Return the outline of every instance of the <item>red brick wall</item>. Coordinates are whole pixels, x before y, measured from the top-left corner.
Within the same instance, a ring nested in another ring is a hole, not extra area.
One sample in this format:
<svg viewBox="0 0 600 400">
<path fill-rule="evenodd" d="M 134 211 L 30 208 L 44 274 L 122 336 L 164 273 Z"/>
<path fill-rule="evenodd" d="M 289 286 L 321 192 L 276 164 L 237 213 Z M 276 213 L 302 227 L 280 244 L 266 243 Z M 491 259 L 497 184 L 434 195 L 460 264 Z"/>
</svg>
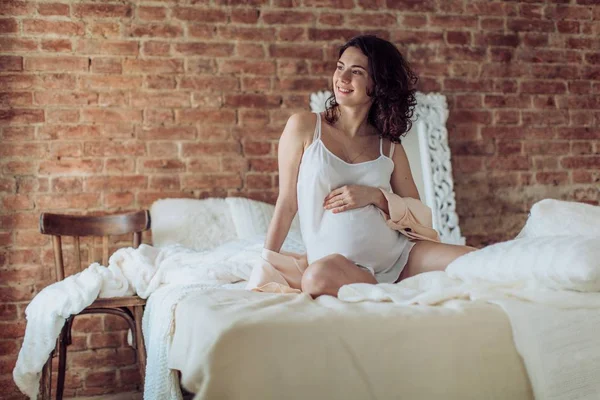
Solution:
<svg viewBox="0 0 600 400">
<path fill-rule="evenodd" d="M 156 198 L 240 195 L 272 201 L 276 198 L 276 142 L 290 113 L 308 108 L 308 93 L 326 87 L 334 68 L 335 46 L 359 32 L 373 32 L 396 43 L 420 72 L 420 91 L 446 94 L 450 110 L 448 126 L 460 223 L 469 243 L 478 246 L 513 237 L 521 227 L 532 202 L 549 197 L 598 203 L 600 174 L 600 7 L 597 0 L 516 1 L 418 0 L 239 0 L 80 2 L 4 1 L 0 7 L 0 268 L 0 385 L 8 397 L 20 398 L 10 378 L 24 329 L 24 309 L 30 298 L 53 279 L 50 241 L 37 232 L 40 211 L 119 211 L 148 207 Z M 136 389 L 139 385 L 132 351 L 124 345 L 124 326 L 111 318 L 86 317 L 77 320 L 67 382 L 68 395 L 87 395 Z"/>
</svg>

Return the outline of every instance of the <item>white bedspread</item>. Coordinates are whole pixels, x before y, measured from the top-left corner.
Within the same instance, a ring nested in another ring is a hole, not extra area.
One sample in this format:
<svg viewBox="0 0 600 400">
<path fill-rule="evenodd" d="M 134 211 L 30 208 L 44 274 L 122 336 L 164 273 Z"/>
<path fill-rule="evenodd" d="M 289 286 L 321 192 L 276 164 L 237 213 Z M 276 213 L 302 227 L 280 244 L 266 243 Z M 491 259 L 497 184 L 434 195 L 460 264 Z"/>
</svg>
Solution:
<svg viewBox="0 0 600 400">
<path fill-rule="evenodd" d="M 552 290 L 530 285 L 485 284 L 480 281 L 474 284 L 451 278 L 447 275 L 453 270 L 449 267 L 449 272 L 433 272 L 419 275 L 395 285 L 389 284 L 372 285 L 366 284 L 355 284 L 342 287 L 339 292 L 339 299 L 350 302 L 374 301 L 379 302 L 391 302 L 402 305 L 418 304 L 425 305 L 441 304 L 454 299 L 484 300 L 501 306 L 510 319 L 516 348 L 523 359 L 537 400 L 565 400 L 569 399 L 596 400 L 600 397 L 600 294 Z"/>
<path fill-rule="evenodd" d="M 533 400 L 525 368 L 514 346 L 508 319 L 499 307 L 484 302 L 450 301 L 441 306 L 399 306 L 389 303 L 360 302 L 355 304 L 341 301 L 331 296 L 323 296 L 315 300 L 304 294 L 282 294 L 230 291 L 214 289 L 190 294 L 180 301 L 176 310 L 176 327 L 168 359 L 170 368 L 181 370 L 182 385 L 196 394 L 196 400 L 224 399 L 248 400 L 261 399 L 341 399 L 350 400 L 406 398 L 411 399 L 481 400 Z"/>
</svg>

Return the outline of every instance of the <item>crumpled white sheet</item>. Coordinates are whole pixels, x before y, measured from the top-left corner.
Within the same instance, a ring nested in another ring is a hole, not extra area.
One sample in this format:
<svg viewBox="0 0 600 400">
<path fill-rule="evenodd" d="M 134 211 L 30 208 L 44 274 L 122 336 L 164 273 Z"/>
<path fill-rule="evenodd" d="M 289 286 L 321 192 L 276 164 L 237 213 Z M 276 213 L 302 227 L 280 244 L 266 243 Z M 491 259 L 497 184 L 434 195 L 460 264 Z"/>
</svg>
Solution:
<svg viewBox="0 0 600 400">
<path fill-rule="evenodd" d="M 42 368 L 54 347 L 65 321 L 69 316 L 79 313 L 98 298 L 118 297 L 136 294 L 142 298 L 146 298 L 161 286 L 169 284 L 214 283 L 224 284 L 247 280 L 254 262 L 259 262 L 262 241 L 236 240 L 210 251 L 198 252 L 177 245 L 158 248 L 142 244 L 138 249 L 128 248 L 119 249 L 110 257 L 108 268 L 94 263 L 80 273 L 70 276 L 59 282 L 49 285 L 37 294 L 25 310 L 27 324 L 24 338 L 13 373 L 13 378 L 20 390 L 30 398 L 37 398 Z"/>
</svg>

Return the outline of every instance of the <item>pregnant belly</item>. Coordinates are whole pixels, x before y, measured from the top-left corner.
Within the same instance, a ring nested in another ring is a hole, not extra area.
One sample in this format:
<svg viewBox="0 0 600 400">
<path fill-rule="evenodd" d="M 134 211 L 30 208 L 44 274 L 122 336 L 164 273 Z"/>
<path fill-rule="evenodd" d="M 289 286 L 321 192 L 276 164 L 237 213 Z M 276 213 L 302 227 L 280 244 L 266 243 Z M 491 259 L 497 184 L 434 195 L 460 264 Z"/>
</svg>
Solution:
<svg viewBox="0 0 600 400">
<path fill-rule="evenodd" d="M 343 255 L 352 261 L 359 264 L 372 267 L 377 271 L 386 268 L 395 262 L 399 256 L 394 250 L 398 249 L 399 233 L 388 227 L 376 206 L 369 205 L 364 207 L 335 214 L 330 211 L 324 211 L 318 228 L 313 237 L 307 238 L 306 243 L 309 262 L 313 262 L 328 255 L 336 253 Z"/>
</svg>

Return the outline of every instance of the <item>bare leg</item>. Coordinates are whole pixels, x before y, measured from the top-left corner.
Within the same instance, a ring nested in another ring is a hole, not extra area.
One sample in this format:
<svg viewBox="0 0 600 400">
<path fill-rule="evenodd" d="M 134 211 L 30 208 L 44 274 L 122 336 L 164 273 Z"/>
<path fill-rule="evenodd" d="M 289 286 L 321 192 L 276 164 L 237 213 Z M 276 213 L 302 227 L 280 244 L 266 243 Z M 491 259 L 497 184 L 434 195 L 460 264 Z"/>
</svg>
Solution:
<svg viewBox="0 0 600 400">
<path fill-rule="evenodd" d="M 423 240 L 416 243 L 411 250 L 407 264 L 399 277 L 398 282 L 409 277 L 414 276 L 421 273 L 433 271 L 444 271 L 448 265 L 457 258 L 461 256 L 478 249 L 468 246 L 455 245 L 426 241 Z"/>
<path fill-rule="evenodd" d="M 372 274 L 368 271 L 357 266 L 345 257 L 339 254 L 333 254 L 313 262 L 304 272 L 301 283 L 302 291 L 309 294 L 314 297 L 326 294 L 326 295 L 337 296 L 340 287 L 347 284 L 358 283 L 369 283 L 376 284 L 377 282 Z"/>
</svg>

